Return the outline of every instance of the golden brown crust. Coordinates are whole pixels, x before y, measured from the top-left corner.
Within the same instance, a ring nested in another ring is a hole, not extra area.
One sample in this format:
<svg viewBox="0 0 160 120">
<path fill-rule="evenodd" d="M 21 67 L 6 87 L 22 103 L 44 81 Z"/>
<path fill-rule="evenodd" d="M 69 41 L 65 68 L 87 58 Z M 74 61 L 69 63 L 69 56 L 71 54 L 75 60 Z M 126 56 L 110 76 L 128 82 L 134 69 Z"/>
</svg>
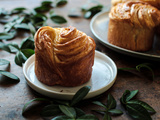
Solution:
<svg viewBox="0 0 160 120">
<path fill-rule="evenodd" d="M 140 2 L 128 2 L 124 3 L 121 3 L 117 5 L 112 8 L 110 13 L 109 15 L 110 19 L 122 21 L 126 21 L 135 26 L 144 27 L 152 28 L 156 26 L 160 23 L 159 20 L 160 22 L 160 11 L 154 7 L 153 7 L 150 5 L 146 3 Z"/>
<path fill-rule="evenodd" d="M 108 39 L 109 43 L 124 48 L 135 51 L 146 51 L 150 49 L 151 49 L 152 46 L 155 29 L 155 27 L 159 25 L 160 21 L 160 11 L 154 7 L 146 3 L 140 2 L 125 2 L 127 3 L 122 3 L 118 4 L 112 8 L 110 14 L 109 13 L 110 20 L 109 24 Z"/>
<path fill-rule="evenodd" d="M 53 28 L 46 26 L 41 28 L 37 31 L 37 32 L 35 36 L 35 72 L 38 79 L 39 80 L 45 84 L 50 85 L 74 86 L 80 85 L 86 82 L 90 79 L 92 71 L 92 67 L 94 62 L 95 46 L 94 40 L 82 32 L 77 30 L 75 27 L 61 28 Z"/>
<path fill-rule="evenodd" d="M 112 0 L 111 2 L 113 6 L 117 5 L 118 3 L 122 3 L 130 1 L 135 2 L 139 2 L 137 1 L 144 2 L 145 2 L 159 9 L 160 9 L 160 0 Z"/>
</svg>

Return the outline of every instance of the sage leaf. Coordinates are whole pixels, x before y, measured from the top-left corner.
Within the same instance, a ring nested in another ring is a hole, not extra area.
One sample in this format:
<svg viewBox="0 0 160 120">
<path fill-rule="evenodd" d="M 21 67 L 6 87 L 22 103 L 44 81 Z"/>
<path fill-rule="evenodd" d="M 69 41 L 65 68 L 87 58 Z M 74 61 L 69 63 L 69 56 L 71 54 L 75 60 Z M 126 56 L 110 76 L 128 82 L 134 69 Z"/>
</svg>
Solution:
<svg viewBox="0 0 160 120">
<path fill-rule="evenodd" d="M 67 4 L 67 0 L 58 0 L 56 4 L 56 6 Z"/>
<path fill-rule="evenodd" d="M 22 65 L 27 59 L 23 54 L 21 51 L 18 51 L 15 57 L 15 60 L 14 60 L 17 65 L 22 66 Z"/>
<path fill-rule="evenodd" d="M 57 15 L 51 15 L 51 17 L 50 17 L 53 22 L 60 24 L 66 23 L 67 21 L 64 17 Z"/>
<path fill-rule="evenodd" d="M 23 7 L 17 7 L 19 8 L 15 8 L 10 12 L 13 14 L 15 14 L 23 12 L 23 11 L 27 9 Z"/>
<path fill-rule="evenodd" d="M 126 107 L 128 112 L 130 116 L 136 119 L 141 120 L 152 120 L 149 114 L 145 108 L 138 104 L 127 104 Z"/>
<path fill-rule="evenodd" d="M 111 116 L 107 113 L 106 113 L 103 118 L 103 120 L 112 120 Z"/>
<path fill-rule="evenodd" d="M 4 65 L 9 64 L 11 63 L 9 61 L 4 59 L 0 59 L 0 65 Z"/>
<path fill-rule="evenodd" d="M 24 38 L 21 43 L 20 45 L 20 49 L 34 49 L 35 45 L 34 47 L 34 41 L 33 37 L 26 37 L 28 38 Z"/>
<path fill-rule="evenodd" d="M 16 33 L 16 31 L 13 31 L 8 33 L 6 32 L 1 32 L 0 35 L 0 40 L 6 40 L 13 39 L 15 37 Z"/>
<path fill-rule="evenodd" d="M 73 97 L 71 101 L 70 106 L 72 106 L 79 102 L 80 101 L 87 95 L 91 88 L 90 86 L 86 86 L 82 87 L 80 90 L 79 89 Z"/>
<path fill-rule="evenodd" d="M 95 14 L 101 11 L 103 7 L 103 5 L 98 5 L 94 6 L 88 9 L 88 11 L 90 11 L 94 14 Z"/>
<path fill-rule="evenodd" d="M 35 14 L 35 15 L 31 17 L 32 24 L 36 24 L 40 22 L 46 21 L 47 20 L 47 16 L 41 13 L 39 13 Z"/>
<path fill-rule="evenodd" d="M 52 104 L 51 105 L 45 106 L 42 110 L 41 115 L 44 117 L 48 117 L 57 115 L 61 113 L 61 110 L 60 110 L 58 105 Z"/>
<path fill-rule="evenodd" d="M 110 109 L 112 110 L 108 110 L 108 112 L 116 115 L 120 115 L 124 113 L 120 110 L 116 109 Z"/>
<path fill-rule="evenodd" d="M 0 49 L 4 50 L 10 53 L 11 53 L 11 51 L 8 45 L 4 44 L 5 43 L 0 42 Z"/>
<path fill-rule="evenodd" d="M 127 96 L 126 101 L 128 101 L 132 99 L 138 92 L 138 90 L 133 90 L 135 91 L 130 91 L 130 94 Z"/>
<path fill-rule="evenodd" d="M 75 108 L 76 113 L 76 117 L 79 117 L 85 115 L 85 112 L 82 110 L 78 108 Z"/>
<path fill-rule="evenodd" d="M 17 24 L 13 26 L 17 29 L 19 29 L 30 30 L 29 26 L 27 25 L 29 24 L 23 23 L 19 24 Z"/>
<path fill-rule="evenodd" d="M 123 94 L 121 98 L 120 99 L 120 100 L 122 104 L 126 104 L 126 100 L 129 95 L 130 95 L 130 91 L 128 90 L 126 90 Z"/>
<path fill-rule="evenodd" d="M 45 0 L 47 1 L 42 1 L 41 5 L 44 6 L 51 6 L 52 2 L 53 1 Z"/>
<path fill-rule="evenodd" d="M 154 78 L 154 73 L 152 69 L 150 69 L 152 68 L 148 66 L 151 64 L 147 63 L 143 63 L 141 64 L 140 64 L 136 66 L 137 71 L 139 71 L 140 72 L 142 68 L 145 68 L 151 71 L 153 80 Z"/>
<path fill-rule="evenodd" d="M 72 107 L 67 106 L 63 105 L 59 105 L 60 110 L 67 116 L 71 118 L 76 118 L 76 112 L 74 108 Z"/>
<path fill-rule="evenodd" d="M 17 43 L 9 43 L 8 46 L 12 54 L 13 53 L 17 53 L 15 52 L 19 51 L 19 47 Z"/>
<path fill-rule="evenodd" d="M 4 8 L 0 8 L 0 16 L 4 16 L 9 15 L 8 10 L 7 12 Z"/>
<path fill-rule="evenodd" d="M 58 100 L 54 100 L 54 102 L 56 102 L 58 104 L 69 106 L 69 102 L 68 101 Z"/>
<path fill-rule="evenodd" d="M 72 119 L 67 116 L 59 116 L 55 117 L 52 119 L 50 120 L 74 120 L 76 119 Z"/>
<path fill-rule="evenodd" d="M 50 10 L 51 9 L 47 6 L 42 6 L 34 8 L 35 11 L 38 12 L 46 12 Z"/>
<path fill-rule="evenodd" d="M 98 119 L 95 115 L 89 114 L 85 114 L 87 115 L 84 115 L 76 119 L 77 120 L 98 120 Z"/>
<path fill-rule="evenodd" d="M 87 19 L 91 17 L 92 16 L 92 12 L 91 11 L 87 11 L 86 13 L 85 11 L 84 18 L 86 18 Z"/>
<path fill-rule="evenodd" d="M 156 111 L 149 105 L 145 102 L 138 100 L 130 100 L 132 101 L 128 101 L 127 104 L 138 104 L 142 106 L 147 110 L 153 113 L 156 113 Z"/>
<path fill-rule="evenodd" d="M 107 109 L 106 105 L 101 102 L 97 101 L 95 101 L 91 102 L 97 105 L 101 106 Z"/>
<path fill-rule="evenodd" d="M 22 110 L 22 114 L 23 114 L 25 110 L 28 106 L 29 104 L 35 101 L 51 101 L 49 99 L 43 98 L 37 98 L 33 99 L 27 102 L 24 106 Z"/>
<path fill-rule="evenodd" d="M 22 49 L 21 51 L 26 58 L 28 58 L 34 54 L 35 53 L 34 50 L 30 49 Z"/>
<path fill-rule="evenodd" d="M 30 31 L 34 37 L 35 34 L 36 32 L 35 26 L 34 28 L 33 24 L 29 23 L 28 24 Z"/>
<path fill-rule="evenodd" d="M 15 75 L 7 71 L 1 70 L 0 69 L 0 74 L 1 74 L 9 78 L 18 82 L 21 80 Z"/>
<path fill-rule="evenodd" d="M 110 94 L 108 94 L 107 105 L 107 107 L 110 111 L 110 109 L 114 109 L 116 106 L 116 101 L 112 95 Z"/>
</svg>

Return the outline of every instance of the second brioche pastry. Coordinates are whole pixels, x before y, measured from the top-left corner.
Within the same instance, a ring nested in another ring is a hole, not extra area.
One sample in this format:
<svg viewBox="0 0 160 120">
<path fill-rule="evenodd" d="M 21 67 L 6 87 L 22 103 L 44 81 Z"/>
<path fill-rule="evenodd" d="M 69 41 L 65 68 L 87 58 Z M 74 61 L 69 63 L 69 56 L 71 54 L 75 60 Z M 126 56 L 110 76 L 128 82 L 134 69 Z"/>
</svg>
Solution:
<svg viewBox="0 0 160 120">
<path fill-rule="evenodd" d="M 35 73 L 38 79 L 38 80 L 47 85 L 75 86 L 81 85 L 82 84 L 88 81 L 91 77 L 92 71 L 92 67 L 94 63 L 95 47 L 95 43 L 93 39 L 82 32 L 71 26 L 66 28 L 54 28 L 47 26 L 41 28 L 36 32 L 35 37 Z"/>
<path fill-rule="evenodd" d="M 127 3 L 122 3 L 118 4 L 111 9 L 109 16 L 110 20 L 109 22 L 108 39 L 109 43 L 124 48 L 135 51 L 146 51 L 152 48 L 153 40 L 155 32 L 155 27 L 159 25 L 160 23 L 160 11 L 156 8 L 146 3 L 140 2 L 125 2 Z"/>
</svg>

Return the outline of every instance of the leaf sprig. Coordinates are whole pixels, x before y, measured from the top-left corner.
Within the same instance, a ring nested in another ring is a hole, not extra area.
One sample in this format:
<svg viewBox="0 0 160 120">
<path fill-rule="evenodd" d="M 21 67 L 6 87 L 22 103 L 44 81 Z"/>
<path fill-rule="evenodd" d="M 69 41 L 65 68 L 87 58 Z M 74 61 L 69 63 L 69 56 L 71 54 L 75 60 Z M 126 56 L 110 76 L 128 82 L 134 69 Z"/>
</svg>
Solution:
<svg viewBox="0 0 160 120">
<path fill-rule="evenodd" d="M 120 115 L 124 113 L 120 110 L 118 109 L 114 109 L 116 108 L 116 104 L 117 104 L 115 99 L 114 98 L 111 94 L 108 94 L 107 104 L 105 104 L 99 101 L 94 101 L 93 103 L 104 108 L 104 110 L 92 110 L 96 112 L 104 115 L 103 120 L 112 120 L 110 115 L 112 114 L 113 115 Z"/>
<path fill-rule="evenodd" d="M 34 41 L 33 37 L 30 37 L 23 39 L 20 45 L 19 47 L 19 45 L 15 43 L 5 44 L 1 42 L 0 43 L 0 49 L 7 51 L 7 52 L 16 54 L 15 59 L 15 63 L 20 66 L 22 66 L 22 65 L 30 56 L 34 54 Z"/>
<path fill-rule="evenodd" d="M 95 115 L 91 114 L 84 114 L 86 113 L 82 110 L 76 107 L 76 103 L 77 105 L 88 93 L 91 88 L 90 86 L 86 86 L 77 91 L 75 95 L 73 97 L 71 101 L 66 101 L 56 100 L 50 101 L 52 100 L 48 100 L 51 104 L 48 105 L 43 108 L 41 114 L 44 118 L 45 117 L 57 116 L 52 119 L 53 120 L 69 120 L 67 119 L 74 120 L 81 120 L 85 119 L 94 120 L 98 120 Z M 34 101 L 45 101 L 43 100 L 47 101 L 45 100 L 47 99 L 38 98 L 34 99 L 26 103 L 23 108 L 22 115 L 25 111 L 25 110 L 30 103 Z M 64 115 L 61 115 L 62 114 Z"/>
<path fill-rule="evenodd" d="M 143 64 L 139 64 L 134 67 L 136 68 L 118 68 L 118 70 L 135 70 L 139 72 L 141 72 L 142 69 L 146 69 L 150 71 L 152 75 L 152 77 L 153 81 L 155 76 L 153 71 L 151 67 L 150 68 L 151 64 L 149 63 L 141 63 Z"/>
<path fill-rule="evenodd" d="M 149 105 L 145 102 L 138 100 L 132 100 L 138 92 L 138 90 L 131 91 L 127 90 L 126 90 L 123 95 L 120 99 L 121 102 L 124 107 L 127 111 L 130 116 L 136 119 L 141 120 L 152 120 L 151 116 L 150 116 L 149 112 L 154 113 L 156 113 L 156 111 Z"/>
<path fill-rule="evenodd" d="M 10 79 L 16 81 L 14 82 L 19 82 L 20 80 L 17 76 L 9 72 L 4 70 L 0 70 L 0 74 L 1 74 Z M 4 59 L 0 59 L 0 66 L 5 65 L 10 65 L 10 62 L 9 61 Z M 7 80 L 8 80 L 8 79 L 7 78 Z"/>
</svg>

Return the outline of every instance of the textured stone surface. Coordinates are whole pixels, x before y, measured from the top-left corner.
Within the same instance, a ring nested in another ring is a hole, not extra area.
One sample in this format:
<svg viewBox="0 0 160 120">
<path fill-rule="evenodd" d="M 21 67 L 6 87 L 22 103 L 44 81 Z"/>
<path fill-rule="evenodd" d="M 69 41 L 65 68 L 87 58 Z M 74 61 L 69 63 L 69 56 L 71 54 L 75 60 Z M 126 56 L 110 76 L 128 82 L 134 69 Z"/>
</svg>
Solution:
<svg viewBox="0 0 160 120">
<path fill-rule="evenodd" d="M 86 0 L 69 0 L 68 4 L 62 7 L 56 8 L 55 12 L 64 16 L 68 21 L 67 26 L 71 25 L 84 32 L 88 35 L 92 37 L 95 41 L 97 45 L 96 49 L 104 53 L 110 57 L 116 64 L 118 68 L 127 67 L 134 67 L 139 64 L 146 62 L 150 62 L 156 66 L 154 69 L 155 75 L 155 79 L 151 80 L 151 73 L 144 73 L 144 74 L 133 71 L 129 72 L 118 71 L 117 78 L 115 84 L 98 99 L 103 102 L 106 102 L 108 93 L 110 93 L 114 96 L 118 103 L 117 108 L 123 109 L 120 104 L 119 99 L 122 95 L 125 90 L 134 90 L 138 89 L 139 91 L 137 98 L 146 102 L 154 108 L 158 112 L 152 116 L 153 120 L 160 120 L 160 101 L 159 103 L 160 97 L 160 63 L 157 62 L 144 60 L 127 56 L 113 51 L 107 48 L 100 43 L 98 41 L 91 32 L 89 25 L 90 24 L 90 20 L 82 18 L 68 18 L 67 13 L 71 7 L 80 7 L 85 4 Z M 34 120 L 38 120 L 45 119 L 40 116 L 40 111 L 45 104 L 40 102 L 35 102 L 30 105 L 25 112 L 24 116 L 22 116 L 22 109 L 25 103 L 34 98 L 39 97 L 44 97 L 37 93 L 28 86 L 24 77 L 23 72 L 21 67 L 17 66 L 14 62 L 14 54 L 10 54 L 4 51 L 0 51 L 0 58 L 6 59 L 11 61 L 10 72 L 16 75 L 20 78 L 20 82 L 16 84 L 9 82 L 9 83 L 3 80 L 3 77 L 0 76 L 0 120 L 23 120 L 27 119 Z M 32 8 L 40 5 L 40 0 L 0 0 L 0 6 L 8 10 L 17 7 L 23 7 Z M 85 100 L 82 104 L 78 106 L 86 112 L 90 114 L 92 109 L 98 109 L 98 107 L 92 104 L 90 100 Z M 132 120 L 124 111 L 124 114 L 120 116 L 112 117 L 115 120 Z M 12 41 L 16 42 L 20 42 L 22 38 L 28 35 L 21 34 Z M 102 0 L 98 0 L 105 5 L 109 4 L 111 2 L 108 0 L 107 1 Z M 103 119 L 101 115 L 94 113 L 101 119 Z M 3 27 L 1 25 L 0 31 L 3 31 Z M 53 26 L 52 24 L 49 25 Z"/>
</svg>

